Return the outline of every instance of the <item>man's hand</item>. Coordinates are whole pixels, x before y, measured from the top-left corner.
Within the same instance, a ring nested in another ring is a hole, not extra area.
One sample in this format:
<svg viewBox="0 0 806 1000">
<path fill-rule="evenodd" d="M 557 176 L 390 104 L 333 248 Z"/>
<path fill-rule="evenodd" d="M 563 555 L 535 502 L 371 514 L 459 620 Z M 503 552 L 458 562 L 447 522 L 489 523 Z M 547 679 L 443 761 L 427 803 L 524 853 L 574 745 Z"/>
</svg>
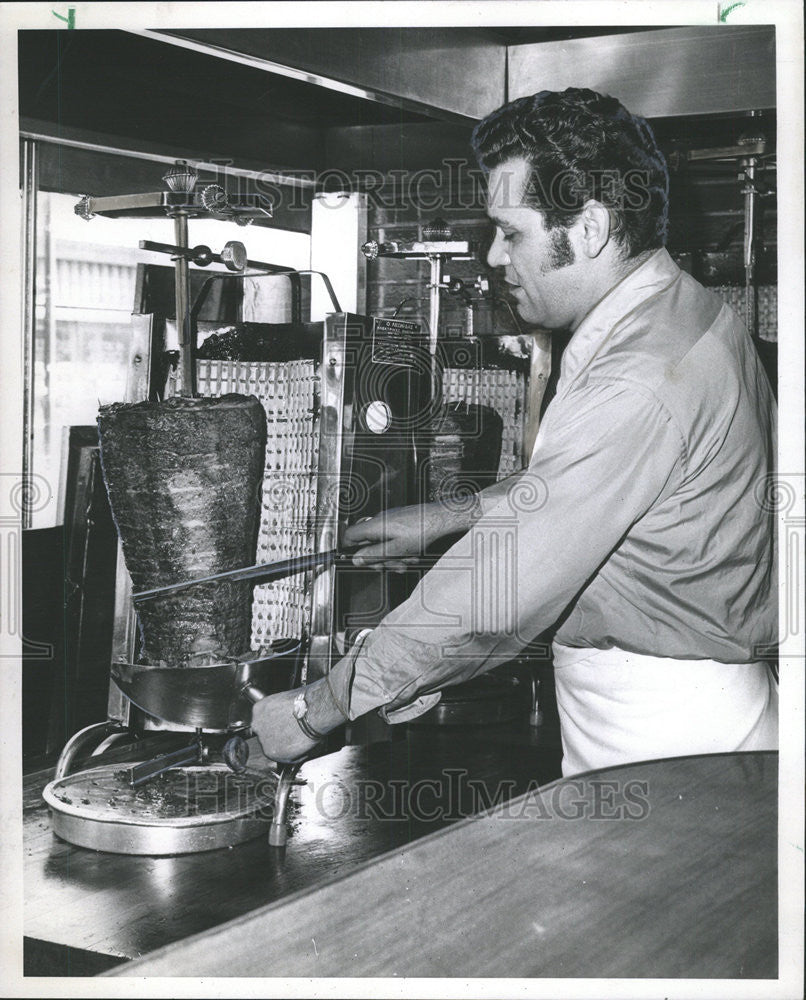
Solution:
<svg viewBox="0 0 806 1000">
<path fill-rule="evenodd" d="M 338 696 L 345 699 L 345 682 L 336 676 L 330 685 L 326 677 L 305 686 L 266 697 L 256 703 L 252 710 L 251 729 L 258 739 L 265 755 L 271 760 L 281 763 L 292 762 L 308 756 L 320 741 L 307 735 L 296 714 L 303 708 L 303 725 L 322 737 L 345 722 L 347 717 L 344 706 L 339 704 L 333 692 L 338 692 Z"/>
<path fill-rule="evenodd" d="M 251 729 L 258 739 L 265 757 L 279 763 L 288 763 L 305 757 L 316 747 L 317 742 L 307 737 L 303 732 L 293 714 L 293 704 L 301 689 L 298 689 L 269 696 L 256 703 L 252 711 Z"/>
<path fill-rule="evenodd" d="M 361 546 L 353 557 L 353 563 L 359 567 L 383 564 L 385 568 L 404 570 L 435 542 L 446 535 L 469 530 L 477 513 L 475 505 L 469 504 L 459 506 L 436 502 L 390 509 L 376 516 L 350 526 L 343 535 L 343 547 Z"/>
</svg>

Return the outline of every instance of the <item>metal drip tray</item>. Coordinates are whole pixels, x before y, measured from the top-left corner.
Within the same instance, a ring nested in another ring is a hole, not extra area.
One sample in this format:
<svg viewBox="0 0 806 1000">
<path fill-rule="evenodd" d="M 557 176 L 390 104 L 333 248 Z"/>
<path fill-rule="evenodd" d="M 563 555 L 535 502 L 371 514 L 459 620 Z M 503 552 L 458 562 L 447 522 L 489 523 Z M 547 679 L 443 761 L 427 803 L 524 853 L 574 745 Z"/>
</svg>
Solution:
<svg viewBox="0 0 806 1000">
<path fill-rule="evenodd" d="M 248 685 L 265 695 L 293 687 L 299 640 L 286 640 L 267 656 L 196 667 L 177 668 L 162 666 L 113 662 L 111 669 L 112 679 L 131 702 L 150 715 L 170 723 L 186 725 L 211 731 L 220 731 L 247 726 L 251 719 L 251 701 L 243 692 Z"/>
<path fill-rule="evenodd" d="M 267 833 L 273 817 L 276 782 L 274 775 L 249 771 L 236 775 L 223 764 L 173 768 L 137 789 L 129 787 L 127 766 L 102 766 L 52 781 L 42 792 L 51 812 L 53 832 L 62 839 L 79 846 L 112 853 L 139 855 L 170 855 L 207 851 L 235 845 Z"/>
</svg>

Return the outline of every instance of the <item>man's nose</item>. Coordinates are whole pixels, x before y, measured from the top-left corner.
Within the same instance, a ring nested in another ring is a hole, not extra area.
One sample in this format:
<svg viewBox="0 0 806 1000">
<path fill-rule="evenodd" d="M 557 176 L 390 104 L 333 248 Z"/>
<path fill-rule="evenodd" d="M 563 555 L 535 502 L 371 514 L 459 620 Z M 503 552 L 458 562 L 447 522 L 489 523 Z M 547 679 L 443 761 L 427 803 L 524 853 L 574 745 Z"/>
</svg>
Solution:
<svg viewBox="0 0 806 1000">
<path fill-rule="evenodd" d="M 504 267 L 509 263 L 509 259 L 502 233 L 497 228 L 495 235 L 487 255 L 487 262 L 489 266 L 495 268 L 500 267 Z"/>
</svg>

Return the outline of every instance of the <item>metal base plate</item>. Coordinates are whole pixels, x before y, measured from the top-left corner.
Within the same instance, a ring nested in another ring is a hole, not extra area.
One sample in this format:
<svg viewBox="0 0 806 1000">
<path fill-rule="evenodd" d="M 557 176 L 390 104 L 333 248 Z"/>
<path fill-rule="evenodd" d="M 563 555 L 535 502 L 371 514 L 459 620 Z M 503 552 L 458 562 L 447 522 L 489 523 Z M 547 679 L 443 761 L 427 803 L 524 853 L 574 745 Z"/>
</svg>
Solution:
<svg viewBox="0 0 806 1000">
<path fill-rule="evenodd" d="M 236 775 L 223 764 L 174 768 L 133 790 L 128 784 L 128 767 L 106 766 L 79 772 L 51 782 L 42 793 L 50 809 L 54 834 L 60 838 L 79 846 L 112 853 L 140 855 L 167 855 L 200 852 L 233 846 L 266 833 L 272 820 L 276 782 L 273 776 L 250 771 Z"/>
</svg>

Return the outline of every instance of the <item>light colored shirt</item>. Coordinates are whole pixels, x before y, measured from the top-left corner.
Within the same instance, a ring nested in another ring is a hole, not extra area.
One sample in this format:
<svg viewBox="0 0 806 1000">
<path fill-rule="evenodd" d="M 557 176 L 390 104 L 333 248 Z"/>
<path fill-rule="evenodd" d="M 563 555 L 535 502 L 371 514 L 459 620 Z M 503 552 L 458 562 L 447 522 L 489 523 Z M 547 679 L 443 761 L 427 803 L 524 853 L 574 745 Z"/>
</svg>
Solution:
<svg viewBox="0 0 806 1000">
<path fill-rule="evenodd" d="M 763 497 L 775 456 L 774 403 L 769 384 L 745 327 L 730 308 L 677 267 L 665 250 L 659 250 L 616 285 L 581 322 L 564 353 L 556 395 L 544 414 L 529 468 L 516 477 L 504 498 L 484 505 L 483 516 L 422 580 L 409 599 L 393 611 L 335 671 L 354 670 L 349 712 L 353 719 L 374 708 L 405 706 L 419 695 L 462 681 L 511 659 L 532 639 L 557 624 L 557 640 L 568 647 L 612 648 L 682 660 L 711 659 L 725 663 L 750 663 L 770 654 L 777 637 L 776 568 L 773 516 Z"/>
</svg>

